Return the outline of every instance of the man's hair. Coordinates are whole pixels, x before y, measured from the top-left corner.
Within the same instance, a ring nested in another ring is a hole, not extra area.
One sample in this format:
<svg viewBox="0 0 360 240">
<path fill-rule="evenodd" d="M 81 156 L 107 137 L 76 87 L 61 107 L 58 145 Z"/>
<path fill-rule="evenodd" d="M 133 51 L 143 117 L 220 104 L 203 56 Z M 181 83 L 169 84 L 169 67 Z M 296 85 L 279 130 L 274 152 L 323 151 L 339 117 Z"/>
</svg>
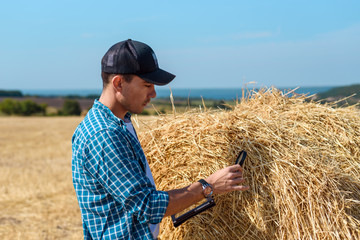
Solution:
<svg viewBox="0 0 360 240">
<path fill-rule="evenodd" d="M 103 72 L 101 72 L 101 76 L 103 81 L 103 88 L 105 88 L 109 83 L 111 78 L 115 76 L 116 75 L 121 75 L 124 79 L 126 82 L 130 83 L 133 78 L 133 75 L 131 74 L 115 74 Z"/>
</svg>

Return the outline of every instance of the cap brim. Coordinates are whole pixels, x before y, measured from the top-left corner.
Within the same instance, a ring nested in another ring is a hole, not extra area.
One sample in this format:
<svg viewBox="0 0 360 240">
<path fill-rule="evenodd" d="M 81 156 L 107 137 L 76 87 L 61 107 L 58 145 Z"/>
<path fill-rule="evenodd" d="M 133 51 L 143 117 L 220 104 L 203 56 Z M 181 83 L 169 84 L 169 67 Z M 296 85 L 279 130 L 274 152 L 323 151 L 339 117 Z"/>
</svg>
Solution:
<svg viewBox="0 0 360 240">
<path fill-rule="evenodd" d="M 156 85 L 165 85 L 171 82 L 176 76 L 172 74 L 161 69 L 157 69 L 156 71 L 148 73 L 142 74 L 135 74 L 140 77 L 144 80 L 150 83 L 152 83 Z"/>
</svg>

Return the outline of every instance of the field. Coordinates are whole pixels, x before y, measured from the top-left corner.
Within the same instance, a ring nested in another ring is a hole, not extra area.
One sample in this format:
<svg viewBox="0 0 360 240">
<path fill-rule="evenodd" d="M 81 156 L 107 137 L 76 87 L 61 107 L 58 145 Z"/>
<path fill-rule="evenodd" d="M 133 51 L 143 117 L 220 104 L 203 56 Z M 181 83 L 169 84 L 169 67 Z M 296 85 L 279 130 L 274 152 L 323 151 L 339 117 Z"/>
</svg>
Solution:
<svg viewBox="0 0 360 240">
<path fill-rule="evenodd" d="M 71 174 L 71 137 L 77 125 L 83 119 L 80 117 L 0 117 L 0 202 L 0 240 L 29 239 L 83 239 L 82 231 L 81 216 L 72 183 Z M 143 121 L 152 117 L 143 117 L 138 121 L 141 128 Z"/>
<path fill-rule="evenodd" d="M 360 161 L 360 113 L 357 107 L 338 108 L 307 101 L 305 97 L 290 97 L 275 89 L 257 91 L 248 99 L 243 99 L 230 111 L 211 111 L 204 107 L 200 110 L 161 116 L 140 116 L 133 119 L 159 191 L 182 187 L 210 174 L 216 170 L 231 164 L 236 153 L 243 148 L 249 153 L 244 167 L 251 190 L 241 194 L 234 193 L 215 197 L 216 207 L 174 229 L 169 218 L 162 220 L 160 239 L 292 239 L 360 239 Z M 71 136 L 82 117 L 0 117 L 0 189 L 0 239 L 82 239 L 81 217 L 71 179 Z M 207 228 L 200 227 L 206 223 Z"/>
</svg>

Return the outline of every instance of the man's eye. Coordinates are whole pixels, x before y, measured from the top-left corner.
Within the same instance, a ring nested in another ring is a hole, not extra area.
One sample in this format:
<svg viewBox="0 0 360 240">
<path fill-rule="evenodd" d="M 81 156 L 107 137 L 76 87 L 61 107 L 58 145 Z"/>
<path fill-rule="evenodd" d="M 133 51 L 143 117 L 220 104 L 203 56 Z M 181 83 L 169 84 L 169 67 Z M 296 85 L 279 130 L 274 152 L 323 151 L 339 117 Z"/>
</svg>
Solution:
<svg viewBox="0 0 360 240">
<path fill-rule="evenodd" d="M 144 85 L 149 88 L 150 87 L 152 86 L 150 85 Z"/>
</svg>

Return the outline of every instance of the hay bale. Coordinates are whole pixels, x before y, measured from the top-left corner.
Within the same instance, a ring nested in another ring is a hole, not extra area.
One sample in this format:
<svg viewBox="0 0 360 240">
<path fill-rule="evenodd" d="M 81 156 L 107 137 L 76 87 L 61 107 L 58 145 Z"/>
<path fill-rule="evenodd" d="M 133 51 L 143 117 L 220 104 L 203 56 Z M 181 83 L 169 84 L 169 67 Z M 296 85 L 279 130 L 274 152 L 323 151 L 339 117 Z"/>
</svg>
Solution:
<svg viewBox="0 0 360 240">
<path fill-rule="evenodd" d="M 238 152 L 243 149 L 249 153 L 245 164 L 245 174 L 250 191 L 215 196 L 216 207 L 194 217 L 176 229 L 172 225 L 171 219 L 167 218 L 162 221 L 160 239 L 360 239 L 360 111 L 354 107 L 338 108 L 306 101 L 306 96 L 288 96 L 275 88 L 252 93 L 250 97 L 237 103 L 232 111 L 219 111 L 191 112 L 170 116 L 164 116 L 151 126 L 151 130 L 144 132 L 139 136 L 151 167 L 158 189 L 165 190 L 184 187 L 216 171 L 233 163 Z"/>
</svg>

